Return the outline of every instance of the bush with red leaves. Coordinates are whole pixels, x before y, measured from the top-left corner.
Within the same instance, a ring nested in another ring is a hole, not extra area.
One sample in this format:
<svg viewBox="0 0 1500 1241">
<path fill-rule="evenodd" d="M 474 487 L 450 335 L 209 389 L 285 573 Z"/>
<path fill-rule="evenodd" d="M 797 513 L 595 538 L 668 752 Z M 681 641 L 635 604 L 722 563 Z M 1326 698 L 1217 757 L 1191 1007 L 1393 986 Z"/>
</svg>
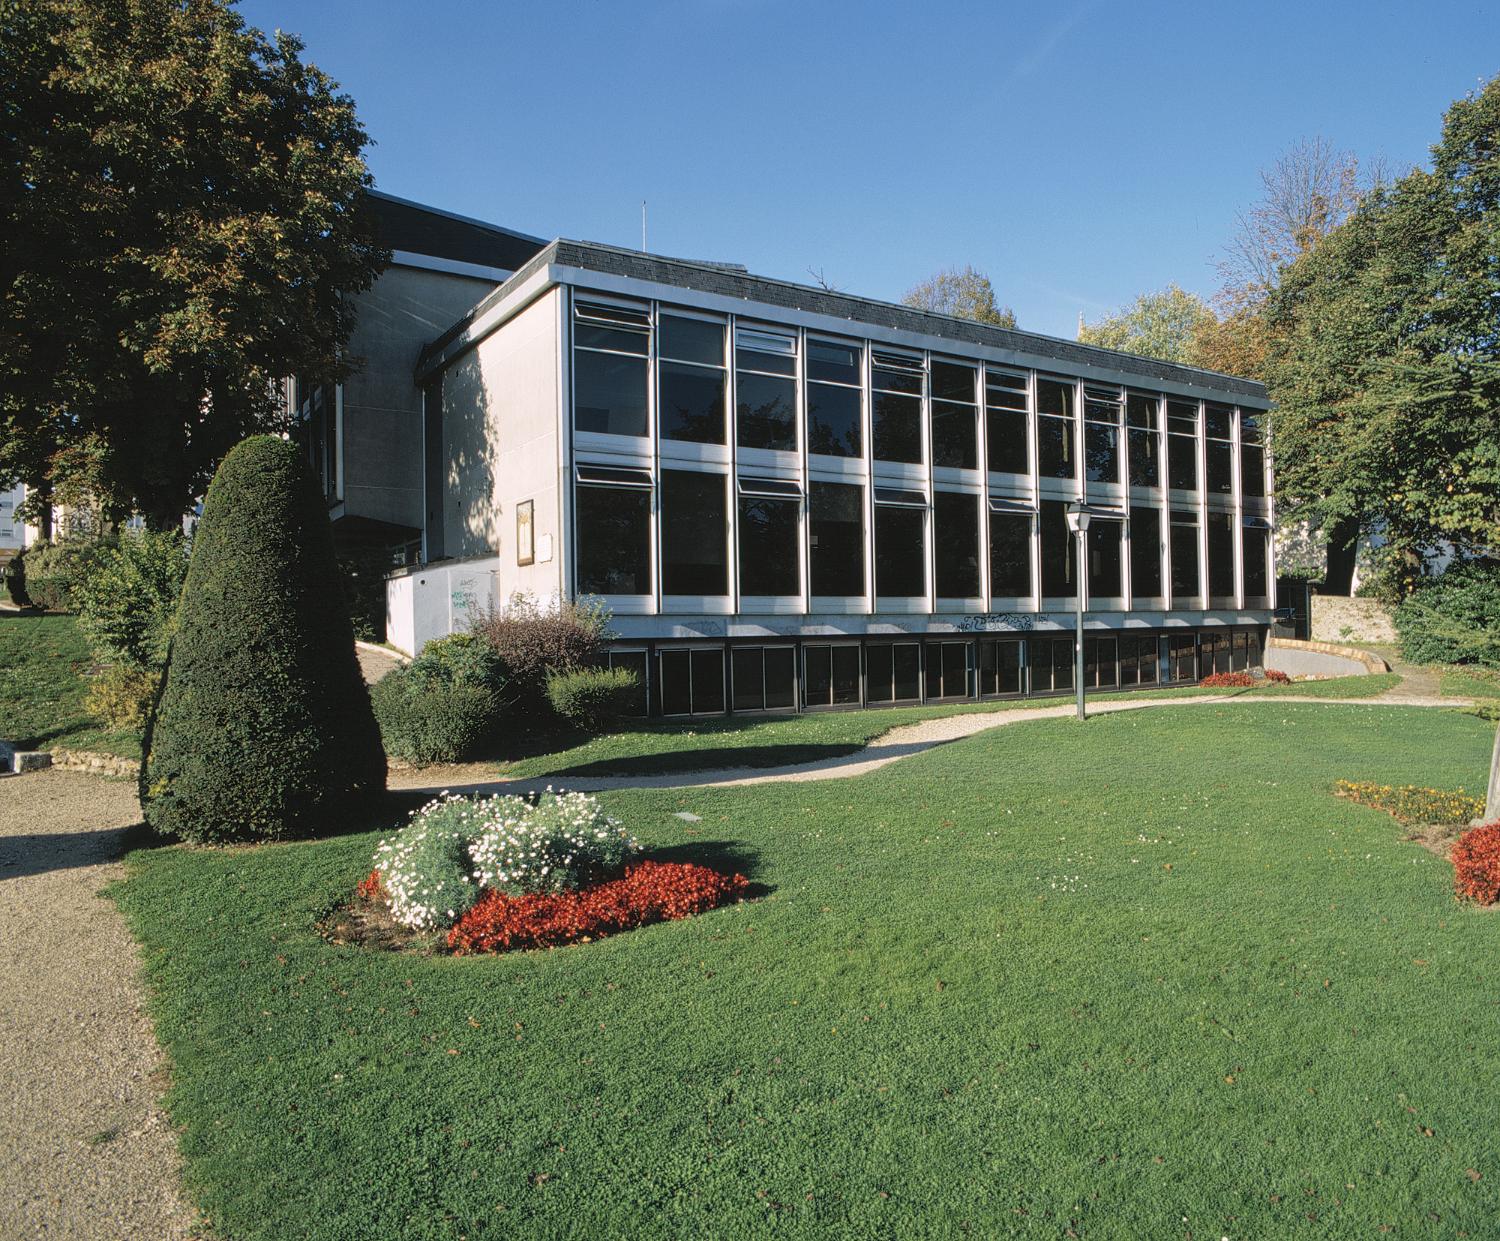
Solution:
<svg viewBox="0 0 1500 1241">
<path fill-rule="evenodd" d="M 1454 844 L 1450 854 L 1455 873 L 1455 890 L 1459 899 L 1468 899 L 1484 905 L 1494 904 L 1500 897 L 1500 820 L 1468 830 Z"/>
<path fill-rule="evenodd" d="M 1277 684 L 1291 684 L 1291 677 L 1283 671 L 1275 669 L 1264 669 L 1264 678 L 1268 683 Z"/>
<path fill-rule="evenodd" d="M 688 917 L 744 896 L 749 884 L 743 875 L 726 876 L 699 864 L 642 862 L 627 868 L 624 878 L 599 883 L 576 891 L 510 896 L 490 889 L 458 920 L 448 935 L 448 947 L 458 954 L 560 945 L 657 922 Z"/>
<path fill-rule="evenodd" d="M 1290 684 L 1290 677 L 1280 670 L 1265 669 L 1263 678 L 1246 671 L 1239 671 L 1215 673 L 1203 678 L 1199 683 L 1200 687 L 1219 688 L 1251 688 L 1264 684 Z"/>
<path fill-rule="evenodd" d="M 356 896 L 360 899 L 371 902 L 383 899 L 386 895 L 379 870 L 374 868 L 367 877 L 356 885 Z"/>
</svg>

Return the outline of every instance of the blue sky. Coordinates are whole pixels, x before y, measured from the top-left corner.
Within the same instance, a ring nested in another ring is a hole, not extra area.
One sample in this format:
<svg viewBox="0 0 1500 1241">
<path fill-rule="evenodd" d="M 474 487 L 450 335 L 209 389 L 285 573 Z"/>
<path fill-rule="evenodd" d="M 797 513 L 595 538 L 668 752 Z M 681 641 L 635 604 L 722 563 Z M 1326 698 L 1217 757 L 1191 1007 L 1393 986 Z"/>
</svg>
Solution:
<svg viewBox="0 0 1500 1241">
<path fill-rule="evenodd" d="M 371 166 L 381 189 L 533 233 L 639 246 L 641 199 L 648 200 L 649 249 L 666 254 L 741 262 L 757 273 L 806 282 L 811 267 L 845 291 L 891 300 L 940 267 L 970 263 L 987 273 L 1024 328 L 1072 337 L 1080 311 L 1091 319 L 1171 280 L 1206 296 L 1217 286 L 1213 262 L 1259 187 L 1257 172 L 1298 139 L 1320 135 L 1337 146 L 1403 166 L 1424 161 L 1446 106 L 1500 70 L 1500 0 L 1477 3 L 1003 3 L 818 3 L 813 0 L 556 0 L 552 3 L 397 3 L 392 0 L 247 0 L 240 9 L 251 24 L 299 33 L 311 58 L 354 96 L 372 137 Z"/>
</svg>

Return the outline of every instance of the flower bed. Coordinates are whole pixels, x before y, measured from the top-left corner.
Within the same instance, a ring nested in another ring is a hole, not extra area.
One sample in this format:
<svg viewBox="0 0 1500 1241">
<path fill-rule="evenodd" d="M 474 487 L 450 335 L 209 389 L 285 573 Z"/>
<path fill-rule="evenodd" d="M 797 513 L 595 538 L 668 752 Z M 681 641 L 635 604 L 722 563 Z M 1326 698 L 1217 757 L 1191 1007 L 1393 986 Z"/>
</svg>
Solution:
<svg viewBox="0 0 1500 1241">
<path fill-rule="evenodd" d="M 1290 677 L 1284 672 L 1274 669 L 1265 669 L 1263 678 L 1246 671 L 1240 671 L 1215 673 L 1201 679 L 1198 686 L 1209 688 L 1252 688 L 1266 684 L 1290 684 Z"/>
<path fill-rule="evenodd" d="M 1490 905 L 1500 899 L 1500 821 L 1471 829 L 1454 842 L 1450 856 L 1455 870 L 1455 892 L 1459 899 Z"/>
<path fill-rule="evenodd" d="M 1401 786 L 1380 785 L 1374 782 L 1340 780 L 1335 782 L 1334 794 L 1365 806 L 1386 811 L 1404 825 L 1420 824 L 1459 825 L 1468 823 L 1484 812 L 1483 800 L 1467 795 L 1462 788 L 1450 791 L 1411 785 Z"/>
</svg>

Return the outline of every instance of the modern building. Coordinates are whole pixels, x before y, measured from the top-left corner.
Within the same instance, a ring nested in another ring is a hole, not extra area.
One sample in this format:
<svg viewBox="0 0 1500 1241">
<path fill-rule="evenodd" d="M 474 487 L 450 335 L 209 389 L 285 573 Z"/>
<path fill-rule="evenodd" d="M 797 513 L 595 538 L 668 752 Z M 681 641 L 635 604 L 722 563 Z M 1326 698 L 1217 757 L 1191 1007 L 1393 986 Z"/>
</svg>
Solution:
<svg viewBox="0 0 1500 1241">
<path fill-rule="evenodd" d="M 612 662 L 640 672 L 652 714 L 680 716 L 1056 693 L 1074 689 L 1074 605 L 1084 595 L 1086 685 L 1102 689 L 1194 680 L 1212 671 L 1258 666 L 1272 605 L 1271 502 L 1262 385 L 1210 372 L 751 275 L 734 266 L 677 260 L 597 244 L 517 238 L 511 273 L 417 353 L 413 342 L 451 300 L 402 311 L 393 344 L 416 365 L 409 396 L 389 409 L 381 456 L 400 456 L 401 486 L 358 497 L 365 515 L 413 531 L 421 557 L 388 582 L 388 635 L 408 651 L 461 624 L 474 606 L 501 606 L 513 594 L 601 598 L 614 615 Z M 344 514 L 356 511 L 348 435 L 354 399 L 346 383 L 342 407 Z M 1081 565 L 1067 510 L 1082 504 L 1090 513 Z M 430 270 L 420 266 L 389 287 L 403 298 Z M 369 357 L 385 343 L 366 327 Z"/>
</svg>

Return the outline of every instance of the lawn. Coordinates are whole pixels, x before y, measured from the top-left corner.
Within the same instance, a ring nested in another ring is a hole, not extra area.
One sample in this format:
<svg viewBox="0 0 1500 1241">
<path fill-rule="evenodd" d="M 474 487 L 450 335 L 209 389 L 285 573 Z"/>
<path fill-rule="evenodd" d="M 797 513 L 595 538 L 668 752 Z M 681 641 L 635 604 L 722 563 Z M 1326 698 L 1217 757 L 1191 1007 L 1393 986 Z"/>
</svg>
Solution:
<svg viewBox="0 0 1500 1241">
<path fill-rule="evenodd" d="M 1450 666 L 1440 670 L 1440 692 L 1445 696 L 1466 697 L 1484 699 L 1500 698 L 1500 671 L 1481 667 L 1464 668 Z"/>
<path fill-rule="evenodd" d="M 58 747 L 100 751 L 132 758 L 140 757 L 140 739 L 135 733 L 106 731 L 83 707 L 88 685 L 84 679 L 93 661 L 74 616 L 0 613 L 0 737 L 19 742 L 24 748 L 47 749 Z"/>
<path fill-rule="evenodd" d="M 1489 1235 L 1500 1212 L 1500 1149 L 1493 1122 L 1500 917 L 1454 904 L 1449 865 L 1409 841 L 1390 817 L 1331 797 L 1336 777 L 1482 789 L 1494 729 L 1460 713 L 1341 705 L 1240 702 L 1016 725 L 927 752 L 857 779 L 746 788 L 613 792 L 604 801 L 658 852 L 736 865 L 767 890 L 761 900 L 574 948 L 490 958 L 423 957 L 328 945 L 313 925 L 367 871 L 378 832 L 255 850 L 137 851 L 115 896 L 143 945 L 158 1033 L 175 1064 L 169 1108 L 182 1133 L 189 1185 L 217 1230 L 232 1238 L 1149 1236 L 1328 1237 Z"/>
</svg>

